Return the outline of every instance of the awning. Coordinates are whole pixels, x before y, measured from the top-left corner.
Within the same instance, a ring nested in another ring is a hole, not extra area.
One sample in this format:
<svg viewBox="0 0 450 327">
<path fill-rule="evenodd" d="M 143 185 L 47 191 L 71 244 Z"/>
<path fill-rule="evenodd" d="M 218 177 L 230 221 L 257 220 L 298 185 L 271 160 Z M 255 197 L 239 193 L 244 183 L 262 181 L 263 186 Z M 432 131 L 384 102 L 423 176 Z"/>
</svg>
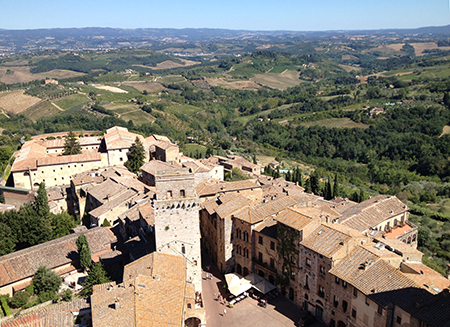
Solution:
<svg viewBox="0 0 450 327">
<path fill-rule="evenodd" d="M 230 293 L 234 295 L 235 296 L 237 296 L 248 290 L 252 287 L 251 282 L 243 278 L 239 275 L 232 273 L 228 274 L 226 274 L 225 277 Z"/>
<path fill-rule="evenodd" d="M 277 288 L 276 287 L 276 286 L 265 280 L 251 286 L 263 294 L 266 294 L 271 291 Z"/>
</svg>

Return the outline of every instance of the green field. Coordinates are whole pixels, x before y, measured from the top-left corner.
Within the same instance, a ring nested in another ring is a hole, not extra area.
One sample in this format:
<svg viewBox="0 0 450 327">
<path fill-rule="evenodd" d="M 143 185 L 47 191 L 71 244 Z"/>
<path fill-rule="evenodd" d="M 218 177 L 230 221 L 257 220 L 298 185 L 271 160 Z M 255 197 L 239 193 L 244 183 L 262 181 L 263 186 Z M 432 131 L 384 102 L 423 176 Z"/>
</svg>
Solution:
<svg viewBox="0 0 450 327">
<path fill-rule="evenodd" d="M 58 100 L 53 101 L 54 103 L 63 109 L 67 109 L 72 108 L 72 107 L 81 103 L 89 101 L 89 100 L 85 95 L 81 94 L 75 94 L 68 96 Z"/>
<path fill-rule="evenodd" d="M 269 72 L 272 73 L 281 73 L 285 71 L 286 70 L 292 70 L 297 71 L 298 69 L 298 67 L 296 66 L 292 66 L 293 65 L 289 66 L 276 66 L 272 68 Z"/>
</svg>

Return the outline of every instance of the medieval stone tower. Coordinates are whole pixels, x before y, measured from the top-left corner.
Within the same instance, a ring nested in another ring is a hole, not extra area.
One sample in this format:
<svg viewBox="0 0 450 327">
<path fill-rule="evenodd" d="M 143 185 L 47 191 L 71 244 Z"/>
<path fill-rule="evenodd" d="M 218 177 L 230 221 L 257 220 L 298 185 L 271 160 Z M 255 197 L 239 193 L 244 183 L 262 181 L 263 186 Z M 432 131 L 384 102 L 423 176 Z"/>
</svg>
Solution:
<svg viewBox="0 0 450 327">
<path fill-rule="evenodd" d="M 163 253 L 183 255 L 187 260 L 187 276 L 193 283 L 195 287 L 195 291 L 201 294 L 201 259 L 200 238 L 199 215 L 199 205 L 200 201 L 195 191 L 194 184 L 195 175 L 185 168 L 180 168 L 155 172 L 156 199 L 154 202 L 156 250 Z"/>
</svg>

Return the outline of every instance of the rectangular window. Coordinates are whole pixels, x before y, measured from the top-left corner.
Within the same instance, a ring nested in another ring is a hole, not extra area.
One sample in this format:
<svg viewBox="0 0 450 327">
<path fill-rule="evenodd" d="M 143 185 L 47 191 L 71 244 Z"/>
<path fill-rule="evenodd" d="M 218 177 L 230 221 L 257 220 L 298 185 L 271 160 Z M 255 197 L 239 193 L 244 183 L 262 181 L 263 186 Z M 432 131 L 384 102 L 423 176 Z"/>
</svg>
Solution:
<svg viewBox="0 0 450 327">
<path fill-rule="evenodd" d="M 258 243 L 262 245 L 263 243 L 263 238 L 264 237 L 260 236 L 258 238 Z"/>
<path fill-rule="evenodd" d="M 401 316 L 397 316 L 396 321 L 398 324 L 401 324 L 402 318 L 401 320 Z"/>
<path fill-rule="evenodd" d="M 367 295 L 365 299 L 365 303 L 368 307 L 369 305 L 369 301 Z"/>
<path fill-rule="evenodd" d="M 263 262 L 263 254 L 260 252 L 258 252 L 258 260 L 261 262 Z"/>
<path fill-rule="evenodd" d="M 354 297 L 357 297 L 358 296 L 358 292 L 357 288 L 354 287 L 353 289 L 353 293 Z"/>
<path fill-rule="evenodd" d="M 378 305 L 378 311 L 377 309 L 378 314 L 382 315 L 383 313 L 383 307 L 380 305 Z"/>
<path fill-rule="evenodd" d="M 325 273 L 325 267 L 324 266 L 320 266 L 320 273 L 323 275 L 325 275 L 326 271 Z"/>
<path fill-rule="evenodd" d="M 342 302 L 342 309 L 345 314 L 348 308 L 348 304 L 344 299 Z"/>
<path fill-rule="evenodd" d="M 183 197 L 185 196 L 185 190 L 180 190 L 180 196 Z"/>
<path fill-rule="evenodd" d="M 275 250 L 275 244 L 272 240 L 270 243 L 270 248 L 271 250 Z"/>
<path fill-rule="evenodd" d="M 274 259 L 272 258 L 270 258 L 270 267 L 273 268 L 274 268 Z"/>
<path fill-rule="evenodd" d="M 343 288 L 346 289 L 347 287 L 347 283 L 348 282 L 344 281 L 342 283 Z"/>
<path fill-rule="evenodd" d="M 325 293 L 324 295 L 325 290 L 324 287 L 319 285 L 319 289 L 318 294 L 320 297 L 324 298 L 324 297 Z"/>
<path fill-rule="evenodd" d="M 356 316 L 357 314 L 355 309 L 352 309 L 352 317 L 355 318 L 356 318 Z"/>
<path fill-rule="evenodd" d="M 306 266 L 311 267 L 311 259 L 307 258 L 306 259 Z"/>
<path fill-rule="evenodd" d="M 337 277 L 335 277 L 335 283 L 339 285 L 340 283 L 340 279 Z"/>
<path fill-rule="evenodd" d="M 334 295 L 334 298 L 333 303 L 334 307 L 338 307 L 339 303 L 339 301 L 338 296 Z"/>
</svg>

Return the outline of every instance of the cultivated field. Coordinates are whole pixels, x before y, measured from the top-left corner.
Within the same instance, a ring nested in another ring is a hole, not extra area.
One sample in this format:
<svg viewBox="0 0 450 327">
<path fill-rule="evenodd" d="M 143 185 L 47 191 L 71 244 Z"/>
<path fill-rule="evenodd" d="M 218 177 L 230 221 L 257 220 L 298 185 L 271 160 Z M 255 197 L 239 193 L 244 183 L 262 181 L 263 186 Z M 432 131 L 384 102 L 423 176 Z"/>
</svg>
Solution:
<svg viewBox="0 0 450 327">
<path fill-rule="evenodd" d="M 84 102 L 89 101 L 88 97 L 82 94 L 72 94 L 74 95 L 67 96 L 63 98 L 53 101 L 57 106 L 65 110 L 74 107 L 74 106 Z"/>
<path fill-rule="evenodd" d="M 319 121 L 301 123 L 300 125 L 307 127 L 316 126 L 318 126 L 330 128 L 361 128 L 365 129 L 369 127 L 369 125 L 354 122 L 348 118 L 328 118 L 330 119 L 318 120 Z"/>
<path fill-rule="evenodd" d="M 43 73 L 35 74 L 30 73 L 30 67 L 18 66 L 7 66 L 9 67 L 0 66 L 0 82 L 7 84 L 20 83 L 24 83 L 29 82 L 35 80 L 39 80 L 47 78 L 51 78 L 60 79 L 73 77 L 85 75 L 86 74 L 67 70 L 60 70 L 58 69 Z M 14 72 L 11 74 L 5 74 L 8 69 Z"/>
<path fill-rule="evenodd" d="M 25 90 L 16 91 L 0 93 L 0 107 L 7 112 L 16 114 L 20 113 L 24 111 L 31 106 L 41 101 L 41 99 L 27 95 L 23 94 Z"/>
<path fill-rule="evenodd" d="M 122 119 L 126 121 L 131 120 L 137 125 L 141 125 L 146 123 L 150 123 L 154 122 L 155 118 L 149 114 L 141 110 L 138 105 L 131 103 L 127 103 L 113 102 L 108 104 L 104 105 L 105 108 L 114 112 L 117 117 Z"/>
<path fill-rule="evenodd" d="M 145 90 L 150 93 L 158 93 L 164 90 L 166 88 L 165 87 L 158 83 L 152 82 L 126 82 L 121 84 L 126 85 L 127 85 L 132 87 L 136 89 L 141 92 Z"/>
<path fill-rule="evenodd" d="M 98 89 L 104 90 L 115 93 L 128 93 L 128 92 L 124 90 L 117 87 L 108 86 L 104 85 L 99 85 L 93 84 L 94 87 Z"/>
<path fill-rule="evenodd" d="M 62 112 L 56 108 L 51 102 L 47 100 L 48 101 L 42 101 L 30 107 L 25 111 L 22 113 L 24 114 L 34 121 L 36 121 L 41 118 L 49 116 L 55 114 Z"/>
<path fill-rule="evenodd" d="M 344 70 L 348 72 L 353 71 L 359 71 L 362 69 L 359 67 L 351 66 L 347 65 L 339 64 L 339 67 L 343 68 Z"/>
<path fill-rule="evenodd" d="M 300 72 L 292 70 L 287 70 L 282 73 L 278 74 L 274 73 L 258 74 L 251 78 L 250 80 L 261 85 L 269 87 L 275 89 L 284 90 L 288 88 L 288 87 L 292 87 L 300 84 L 302 82 L 299 80 Z"/>
<path fill-rule="evenodd" d="M 171 60 L 167 60 L 157 64 L 155 67 L 142 65 L 132 65 L 134 66 L 146 68 L 151 69 L 169 69 L 181 67 L 186 67 L 198 64 L 200 64 L 200 62 L 190 61 L 192 60 L 179 59 L 185 64 L 182 64 L 175 62 Z"/>
<path fill-rule="evenodd" d="M 450 50 L 450 48 L 449 46 L 443 47 L 438 47 L 438 45 L 434 42 L 427 42 L 423 43 L 411 43 L 415 50 L 415 55 L 417 56 L 421 56 L 425 50 L 437 49 L 446 50 Z"/>
<path fill-rule="evenodd" d="M 255 90 L 259 88 L 260 86 L 254 82 L 252 81 L 226 81 L 225 79 L 221 78 L 205 78 L 205 81 L 211 86 L 220 86 L 226 88 L 234 89 L 247 90 Z"/>
</svg>

